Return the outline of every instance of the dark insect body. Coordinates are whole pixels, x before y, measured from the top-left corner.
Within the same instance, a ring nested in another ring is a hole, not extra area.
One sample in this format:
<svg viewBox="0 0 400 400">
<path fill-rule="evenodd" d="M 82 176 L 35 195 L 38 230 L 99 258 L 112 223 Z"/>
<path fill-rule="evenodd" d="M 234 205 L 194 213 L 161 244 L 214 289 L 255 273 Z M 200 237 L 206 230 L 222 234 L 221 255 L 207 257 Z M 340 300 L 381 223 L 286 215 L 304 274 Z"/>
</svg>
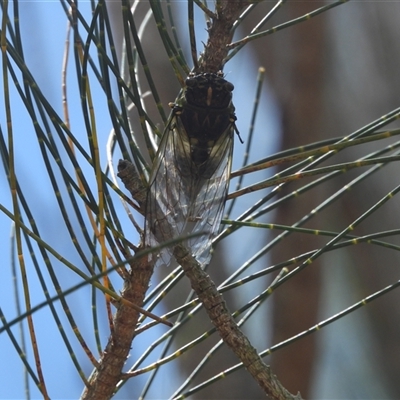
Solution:
<svg viewBox="0 0 400 400">
<path fill-rule="evenodd" d="M 189 76 L 186 80 L 186 85 L 182 94 L 172 106 L 172 112 L 159 146 L 150 178 L 150 185 L 146 203 L 146 218 L 145 241 L 146 245 L 153 246 L 181 235 L 200 232 L 204 235 L 186 240 L 186 244 L 193 255 L 202 264 L 208 263 L 211 257 L 210 251 L 212 239 L 217 234 L 225 203 L 229 182 L 236 119 L 232 102 L 233 85 L 224 79 L 221 73 L 202 73 Z M 167 264 L 169 259 L 165 254 L 172 252 L 168 250 L 162 254 Z"/>
</svg>

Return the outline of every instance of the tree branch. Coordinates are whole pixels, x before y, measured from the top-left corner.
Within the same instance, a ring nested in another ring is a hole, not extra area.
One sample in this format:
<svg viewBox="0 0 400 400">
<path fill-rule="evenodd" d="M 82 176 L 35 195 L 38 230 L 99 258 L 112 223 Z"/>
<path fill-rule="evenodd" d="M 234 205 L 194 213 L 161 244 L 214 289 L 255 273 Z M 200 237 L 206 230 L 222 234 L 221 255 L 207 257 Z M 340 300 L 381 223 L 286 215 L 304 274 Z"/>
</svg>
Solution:
<svg viewBox="0 0 400 400">
<path fill-rule="evenodd" d="M 138 311 L 124 304 L 120 304 L 114 318 L 114 328 L 99 362 L 99 367 L 94 370 L 89 379 L 89 387 L 85 388 L 81 396 L 81 400 L 105 400 L 111 398 L 114 393 L 115 388 L 121 377 L 122 370 L 131 349 L 132 342 L 136 335 L 135 330 L 140 314 Z M 131 265 L 130 277 L 125 280 L 122 292 L 121 297 L 137 305 L 142 306 L 145 295 L 148 288 L 150 279 L 153 273 L 154 265 L 148 262 L 148 256 L 145 256 Z"/>
<path fill-rule="evenodd" d="M 208 30 L 209 36 L 208 40 L 201 58 L 200 69 L 203 72 L 208 72 L 215 73 L 223 69 L 224 64 L 224 60 L 228 54 L 227 44 L 231 43 L 234 31 L 232 29 L 234 23 L 246 7 L 255 1 L 243 0 L 234 1 L 230 0 L 221 0 L 218 4 L 215 15 Z"/>
<path fill-rule="evenodd" d="M 284 388 L 275 375 L 271 371 L 270 367 L 264 363 L 259 355 L 248 339 L 241 331 L 227 308 L 224 298 L 218 291 L 214 283 L 208 274 L 204 271 L 196 260 L 183 245 L 178 245 L 174 247 L 174 255 L 189 279 L 193 289 L 202 303 L 210 319 L 218 331 L 222 339 L 241 361 L 252 376 L 270 399 L 289 400 L 301 400 L 300 394 L 293 395 Z"/>
</svg>

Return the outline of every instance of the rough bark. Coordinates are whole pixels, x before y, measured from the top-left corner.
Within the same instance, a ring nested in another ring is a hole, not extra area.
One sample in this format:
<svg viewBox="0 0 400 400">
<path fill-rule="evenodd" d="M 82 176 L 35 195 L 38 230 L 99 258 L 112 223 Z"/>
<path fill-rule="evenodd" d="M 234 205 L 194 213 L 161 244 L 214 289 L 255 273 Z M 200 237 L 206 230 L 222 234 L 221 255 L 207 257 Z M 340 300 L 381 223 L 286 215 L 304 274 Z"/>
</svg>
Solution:
<svg viewBox="0 0 400 400">
<path fill-rule="evenodd" d="M 248 339 L 241 331 L 227 308 L 224 298 L 218 291 L 210 277 L 184 247 L 179 245 L 174 248 L 174 254 L 177 260 L 180 264 L 189 280 L 193 289 L 202 303 L 210 319 L 216 328 L 219 334 L 227 346 L 231 349 L 244 365 L 248 371 L 264 392 L 269 399 L 296 399 L 301 400 L 300 394 L 293 395 L 285 389 L 272 372 L 269 366 L 264 363 L 254 347 L 251 344 Z"/>
<path fill-rule="evenodd" d="M 80 399 L 85 400 L 92 399 L 95 400 L 105 400 L 111 398 L 114 392 L 116 385 L 120 381 L 122 369 L 129 354 L 133 340 L 135 336 L 135 330 L 140 313 L 134 309 L 124 304 L 120 304 L 114 317 L 114 328 L 111 334 L 106 347 L 99 361 L 99 365 L 93 372 L 89 379 L 89 387 L 86 387 Z M 148 288 L 150 279 L 153 273 L 153 265 L 149 264 L 146 255 L 132 265 L 132 268 L 129 278 L 125 280 L 123 289 L 121 294 L 122 298 L 137 305 L 141 306 Z"/>
</svg>

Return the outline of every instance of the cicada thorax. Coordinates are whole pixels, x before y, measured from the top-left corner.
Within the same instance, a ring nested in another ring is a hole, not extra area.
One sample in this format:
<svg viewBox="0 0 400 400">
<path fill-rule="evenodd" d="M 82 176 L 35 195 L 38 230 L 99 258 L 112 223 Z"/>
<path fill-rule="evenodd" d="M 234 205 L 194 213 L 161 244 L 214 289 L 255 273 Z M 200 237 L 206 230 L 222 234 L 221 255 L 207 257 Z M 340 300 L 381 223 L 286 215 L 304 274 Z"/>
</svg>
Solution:
<svg viewBox="0 0 400 400">
<path fill-rule="evenodd" d="M 185 150 L 188 154 L 190 161 L 190 167 L 188 171 L 181 171 L 185 174 L 198 177 L 198 179 L 209 179 L 213 174 L 218 164 L 218 157 L 214 157 L 216 147 L 221 139 L 227 134 L 231 135 L 233 131 L 231 128 L 235 122 L 234 109 L 232 102 L 232 93 L 234 86 L 223 78 L 221 74 L 204 73 L 196 75 L 190 75 L 186 80 L 186 87 L 183 96 L 175 107 L 177 117 L 178 131 L 185 132 L 187 136 L 185 145 Z"/>
</svg>

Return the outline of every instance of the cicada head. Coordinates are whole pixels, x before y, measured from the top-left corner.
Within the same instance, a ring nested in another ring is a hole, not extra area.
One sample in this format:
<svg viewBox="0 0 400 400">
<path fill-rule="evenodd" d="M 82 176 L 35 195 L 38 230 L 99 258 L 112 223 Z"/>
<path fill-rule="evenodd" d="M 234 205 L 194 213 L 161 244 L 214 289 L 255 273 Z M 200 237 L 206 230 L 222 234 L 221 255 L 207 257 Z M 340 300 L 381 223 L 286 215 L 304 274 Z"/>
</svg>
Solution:
<svg viewBox="0 0 400 400">
<path fill-rule="evenodd" d="M 215 155 L 219 154 L 218 147 L 224 147 L 224 141 L 231 141 L 234 128 L 235 115 L 232 99 L 233 84 L 225 80 L 222 73 L 209 73 L 191 74 L 186 80 L 186 87 L 183 94 L 178 100 L 174 109 L 176 120 L 176 136 L 179 140 L 180 145 L 176 147 L 175 156 L 181 169 L 181 175 L 195 177 L 199 180 L 210 178 L 220 161 Z"/>
<path fill-rule="evenodd" d="M 223 78 L 222 73 L 215 74 L 209 73 L 201 73 L 203 74 L 191 75 L 186 79 L 186 87 L 185 96 L 188 106 L 198 107 L 204 109 L 226 109 L 230 106 L 232 98 L 232 92 L 234 88 L 233 84 L 227 81 Z"/>
</svg>

